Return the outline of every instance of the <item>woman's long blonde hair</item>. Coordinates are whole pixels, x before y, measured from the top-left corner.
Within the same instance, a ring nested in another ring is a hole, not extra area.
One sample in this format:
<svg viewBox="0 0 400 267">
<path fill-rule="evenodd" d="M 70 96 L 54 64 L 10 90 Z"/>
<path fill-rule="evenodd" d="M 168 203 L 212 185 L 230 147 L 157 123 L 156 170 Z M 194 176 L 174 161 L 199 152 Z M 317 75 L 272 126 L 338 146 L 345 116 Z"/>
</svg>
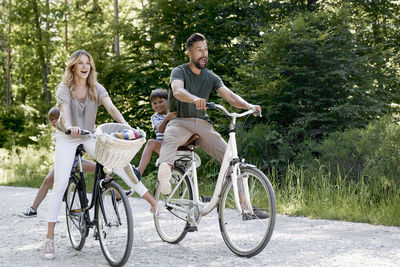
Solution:
<svg viewBox="0 0 400 267">
<path fill-rule="evenodd" d="M 73 52 L 68 61 L 67 64 L 66 70 L 65 70 L 62 83 L 64 83 L 69 89 L 71 97 L 74 99 L 76 95 L 74 85 L 74 81 L 73 68 L 78 61 L 81 56 L 85 55 L 89 58 L 89 62 L 91 67 L 90 72 L 86 81 L 87 82 L 89 99 L 92 100 L 97 101 L 98 95 L 96 88 L 97 82 L 97 75 L 93 58 L 87 51 L 83 50 L 78 50 Z"/>
</svg>

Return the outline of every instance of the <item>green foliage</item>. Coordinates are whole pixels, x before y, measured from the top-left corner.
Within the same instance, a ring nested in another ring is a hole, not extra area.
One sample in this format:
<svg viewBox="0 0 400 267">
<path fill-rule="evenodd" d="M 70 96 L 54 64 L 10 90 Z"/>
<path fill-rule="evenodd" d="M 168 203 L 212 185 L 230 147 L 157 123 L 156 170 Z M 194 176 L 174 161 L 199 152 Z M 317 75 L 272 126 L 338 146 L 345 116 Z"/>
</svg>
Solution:
<svg viewBox="0 0 400 267">
<path fill-rule="evenodd" d="M 39 187 L 53 164 L 53 150 L 30 145 L 26 147 L 14 147 L 12 150 L 0 149 L 1 160 L 0 161 L 0 185 L 8 185 L 30 187 Z"/>
<path fill-rule="evenodd" d="M 388 116 L 371 123 L 364 129 L 350 129 L 333 133 L 325 139 L 319 144 L 310 145 L 310 150 L 313 154 L 318 156 L 318 163 L 329 167 L 330 172 L 336 174 L 339 166 L 343 172 L 341 175 L 345 175 L 353 180 L 357 180 L 361 177 L 370 181 L 381 179 L 381 185 L 385 185 L 386 190 L 390 190 L 395 184 L 400 185 L 400 181 L 398 178 L 400 174 L 400 167 L 398 163 L 400 156 L 400 126 L 395 122 L 391 116 Z M 304 165 L 311 166 L 313 157 L 309 155 L 305 156 L 306 153 L 298 157 Z"/>
<path fill-rule="evenodd" d="M 0 140 L 0 147 L 11 149 L 15 145 L 27 146 L 29 144 L 34 144 L 39 142 L 43 136 L 47 135 L 46 125 L 40 125 L 38 126 L 35 122 L 40 116 L 39 112 L 31 107 L 23 105 L 18 106 L 12 106 L 8 107 L 4 106 L 0 107 L 0 129 L 1 133 Z M 42 143 L 43 145 L 46 143 Z"/>
<path fill-rule="evenodd" d="M 391 111 L 391 102 L 397 99 L 391 91 L 383 91 L 376 85 L 378 77 L 371 76 L 373 69 L 369 62 L 368 53 L 374 53 L 374 49 L 359 41 L 351 28 L 351 15 L 343 8 L 337 13 L 328 11 L 300 14 L 285 21 L 281 24 L 266 29 L 261 39 L 262 45 L 256 50 L 251 63 L 237 69 L 240 79 L 235 85 L 242 96 L 254 103 L 260 104 L 265 110 L 266 117 L 276 125 L 278 131 L 292 148 L 285 161 L 292 160 L 295 155 L 301 151 L 301 144 L 308 139 L 320 139 L 331 132 L 349 127 L 363 127 L 371 120 Z"/>
</svg>

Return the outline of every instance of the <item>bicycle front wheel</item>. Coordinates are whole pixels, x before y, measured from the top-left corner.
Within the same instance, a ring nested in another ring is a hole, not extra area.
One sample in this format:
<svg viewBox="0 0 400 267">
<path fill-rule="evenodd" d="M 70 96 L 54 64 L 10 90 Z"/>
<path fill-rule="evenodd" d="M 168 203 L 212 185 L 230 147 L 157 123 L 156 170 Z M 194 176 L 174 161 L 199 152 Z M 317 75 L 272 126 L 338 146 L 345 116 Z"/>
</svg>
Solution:
<svg viewBox="0 0 400 267">
<path fill-rule="evenodd" d="M 73 248 L 77 250 L 81 250 L 85 243 L 86 237 L 87 226 L 84 217 L 84 210 L 82 209 L 79 195 L 77 185 L 74 179 L 71 178 L 65 193 L 66 211 L 66 219 L 69 238 Z"/>
<path fill-rule="evenodd" d="M 121 266 L 125 264 L 129 258 L 131 252 L 133 240 L 133 219 L 130 204 L 124 190 L 116 182 L 112 181 L 106 184 L 105 184 L 97 200 L 96 206 L 97 224 L 97 233 L 103 253 L 106 259 L 111 266 Z"/>
<path fill-rule="evenodd" d="M 187 221 L 187 215 L 186 211 L 191 200 L 193 200 L 192 191 L 188 178 L 186 176 L 178 186 L 179 181 L 181 181 L 184 172 L 178 168 L 174 167 L 172 171 L 171 179 L 170 179 L 172 190 L 175 191 L 173 195 L 166 196 L 161 194 L 159 187 L 156 188 L 155 195 L 155 200 L 165 206 L 166 211 L 158 216 L 153 215 L 156 230 L 161 239 L 166 242 L 175 244 L 180 242 L 186 235 L 190 225 Z"/>
<path fill-rule="evenodd" d="M 261 171 L 254 167 L 249 166 L 241 167 L 241 174 L 238 178 L 239 197 L 242 208 L 246 211 L 242 213 L 237 209 L 233 190 L 233 183 L 230 178 L 224 186 L 222 196 L 219 203 L 218 212 L 220 229 L 224 240 L 230 250 L 239 256 L 250 257 L 255 256 L 263 250 L 271 238 L 275 223 L 276 213 L 276 205 L 275 198 L 272 186 L 267 177 Z M 247 186 L 252 207 L 247 207 L 244 195 Z"/>
</svg>

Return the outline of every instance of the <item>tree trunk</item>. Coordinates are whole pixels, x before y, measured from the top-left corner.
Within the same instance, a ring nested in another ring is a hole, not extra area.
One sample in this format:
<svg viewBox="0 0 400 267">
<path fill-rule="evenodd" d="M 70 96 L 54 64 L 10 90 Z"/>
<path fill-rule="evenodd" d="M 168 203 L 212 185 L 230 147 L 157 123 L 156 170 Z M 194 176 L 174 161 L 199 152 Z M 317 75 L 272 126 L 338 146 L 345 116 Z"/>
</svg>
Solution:
<svg viewBox="0 0 400 267">
<path fill-rule="evenodd" d="M 68 4 L 68 0 L 66 0 L 64 1 L 66 10 L 65 17 L 65 50 L 68 51 L 68 19 L 67 14 Z"/>
<path fill-rule="evenodd" d="M 7 43 L 8 47 L 7 52 L 7 87 L 6 100 L 6 104 L 9 105 L 11 104 L 11 43 L 10 45 L 11 36 L 10 38 L 11 32 L 11 0 L 9 0 L 8 9 L 8 32 Z"/>
<path fill-rule="evenodd" d="M 118 30 L 117 28 L 119 20 L 119 13 L 118 0 L 114 0 L 114 14 L 115 30 L 115 34 L 114 38 L 115 44 L 115 55 L 118 56 L 120 55 L 119 38 Z"/>
<path fill-rule="evenodd" d="M 43 38 L 43 35 L 49 33 L 43 33 L 40 23 L 40 18 L 41 14 L 40 14 L 38 5 L 37 1 L 33 1 L 34 7 L 36 32 L 38 41 L 37 49 L 40 63 L 42 67 L 43 75 L 43 92 L 46 104 L 50 103 L 51 99 L 51 94 L 48 89 L 48 74 L 49 68 L 47 64 L 46 59 L 48 52 L 48 50 L 45 51 L 43 46 L 46 45 L 46 46 L 51 45 L 47 42 L 43 42 L 48 38 Z M 46 27 L 48 27 L 48 22 L 47 24 L 48 16 L 48 10 L 46 12 Z M 46 0 L 46 9 L 48 9 L 48 3 L 49 0 Z"/>
</svg>

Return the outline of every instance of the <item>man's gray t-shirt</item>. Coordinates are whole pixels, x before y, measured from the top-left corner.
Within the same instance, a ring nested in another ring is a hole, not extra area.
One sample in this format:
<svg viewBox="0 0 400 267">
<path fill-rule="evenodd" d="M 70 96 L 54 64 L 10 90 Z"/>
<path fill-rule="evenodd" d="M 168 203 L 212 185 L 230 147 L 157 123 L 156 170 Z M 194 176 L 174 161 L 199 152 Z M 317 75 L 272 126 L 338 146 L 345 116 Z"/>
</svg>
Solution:
<svg viewBox="0 0 400 267">
<path fill-rule="evenodd" d="M 206 99 L 207 101 L 211 93 L 215 93 L 217 89 L 221 88 L 224 85 L 222 81 L 215 73 L 210 70 L 206 69 L 202 69 L 201 73 L 197 75 L 191 71 L 188 64 L 183 64 L 173 69 L 171 73 L 170 80 L 169 85 L 170 83 L 169 100 L 168 98 L 169 107 L 171 112 L 177 111 L 177 117 L 182 118 L 197 118 L 206 119 L 206 115 L 204 110 L 197 110 L 195 104 L 191 103 L 182 102 L 178 100 L 173 96 L 171 86 L 171 82 L 174 80 L 180 80 L 184 82 L 184 88 L 190 93 L 198 97 Z"/>
<path fill-rule="evenodd" d="M 71 113 L 70 116 L 71 122 L 71 126 L 78 127 L 83 130 L 94 131 L 95 129 L 95 124 L 98 108 L 101 104 L 101 100 L 105 97 L 109 96 L 107 91 L 101 84 L 97 84 L 96 88 L 98 95 L 97 101 L 91 100 L 88 95 L 82 100 L 78 99 L 78 97 L 72 98 L 70 94 L 69 89 L 65 84 L 60 84 L 57 91 L 55 96 L 57 101 L 58 108 L 63 102 L 69 105 Z M 61 117 L 56 126 L 58 130 L 64 131 L 66 130 L 63 121 Z"/>
</svg>

